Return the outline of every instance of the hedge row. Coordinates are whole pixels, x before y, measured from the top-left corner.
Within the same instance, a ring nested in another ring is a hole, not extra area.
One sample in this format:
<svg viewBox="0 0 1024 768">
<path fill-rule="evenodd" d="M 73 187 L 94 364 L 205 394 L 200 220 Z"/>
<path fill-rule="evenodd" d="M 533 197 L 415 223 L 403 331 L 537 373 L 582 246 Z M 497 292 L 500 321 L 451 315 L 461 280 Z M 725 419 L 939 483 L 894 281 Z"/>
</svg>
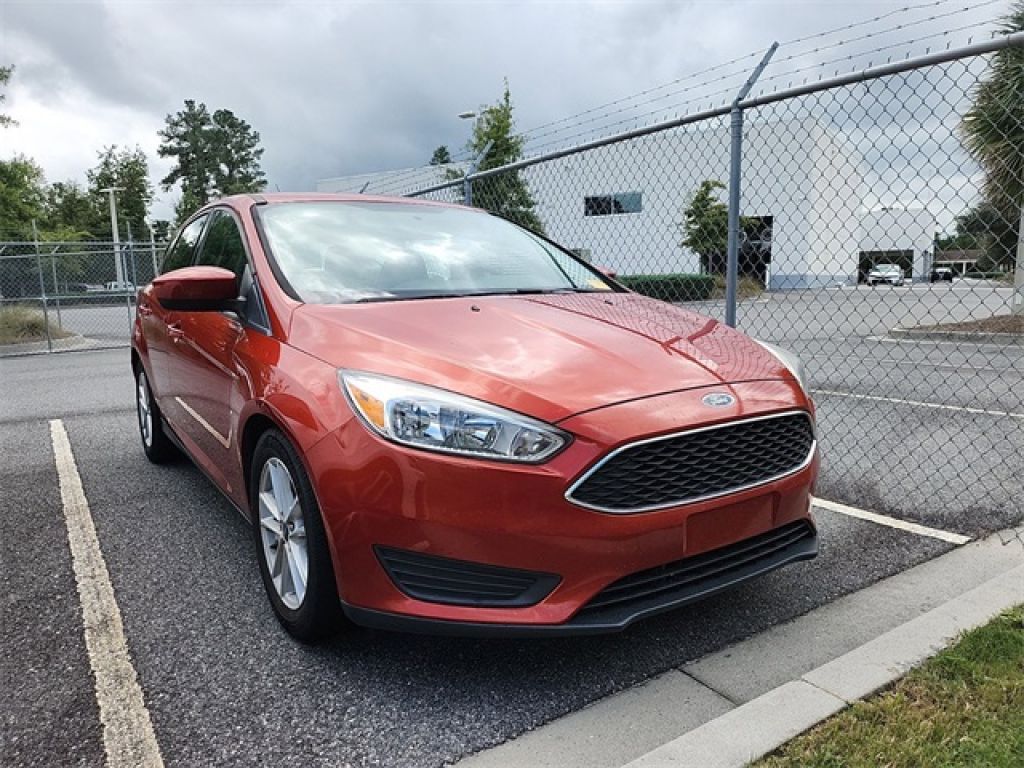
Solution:
<svg viewBox="0 0 1024 768">
<path fill-rule="evenodd" d="M 715 289 L 715 278 L 711 275 L 682 273 L 673 274 L 620 276 L 616 278 L 624 285 L 635 292 L 654 298 L 666 301 L 699 301 L 711 298 Z"/>
</svg>

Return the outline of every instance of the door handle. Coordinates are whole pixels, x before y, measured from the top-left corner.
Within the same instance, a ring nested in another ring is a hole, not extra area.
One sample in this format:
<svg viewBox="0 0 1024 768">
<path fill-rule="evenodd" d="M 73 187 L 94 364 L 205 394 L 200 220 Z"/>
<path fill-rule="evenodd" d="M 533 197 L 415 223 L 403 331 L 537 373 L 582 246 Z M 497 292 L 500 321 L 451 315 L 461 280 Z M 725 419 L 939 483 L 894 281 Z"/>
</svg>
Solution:
<svg viewBox="0 0 1024 768">
<path fill-rule="evenodd" d="M 184 337 L 184 333 L 179 323 L 172 323 L 167 325 L 168 337 L 174 342 L 180 342 Z"/>
<path fill-rule="evenodd" d="M 147 317 L 153 315 L 153 310 L 149 306 L 145 304 L 139 303 L 137 306 L 137 311 L 139 315 Z"/>
</svg>

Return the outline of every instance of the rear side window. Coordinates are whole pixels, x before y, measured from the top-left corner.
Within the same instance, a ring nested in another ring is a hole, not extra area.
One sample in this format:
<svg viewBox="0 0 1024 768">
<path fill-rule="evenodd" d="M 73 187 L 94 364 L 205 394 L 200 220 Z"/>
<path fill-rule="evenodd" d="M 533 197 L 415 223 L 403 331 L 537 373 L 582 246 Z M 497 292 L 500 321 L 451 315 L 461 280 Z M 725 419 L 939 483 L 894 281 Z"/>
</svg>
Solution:
<svg viewBox="0 0 1024 768">
<path fill-rule="evenodd" d="M 204 214 L 185 227 L 166 253 L 161 270 L 162 274 L 191 265 L 195 249 L 202 233 L 203 227 L 208 217 Z"/>
<path fill-rule="evenodd" d="M 197 263 L 204 266 L 216 266 L 232 271 L 238 279 L 242 279 L 247 263 L 246 254 L 241 234 L 232 216 L 224 211 L 215 212 L 207 231 Z"/>
</svg>

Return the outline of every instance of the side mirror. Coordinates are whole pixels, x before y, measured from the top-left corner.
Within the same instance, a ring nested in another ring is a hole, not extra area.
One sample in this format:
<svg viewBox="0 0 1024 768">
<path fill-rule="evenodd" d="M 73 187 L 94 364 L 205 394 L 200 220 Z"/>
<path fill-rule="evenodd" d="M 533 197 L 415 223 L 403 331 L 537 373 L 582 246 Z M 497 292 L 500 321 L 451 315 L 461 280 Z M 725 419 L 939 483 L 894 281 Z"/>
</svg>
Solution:
<svg viewBox="0 0 1024 768">
<path fill-rule="evenodd" d="M 153 293 L 159 303 L 167 310 L 194 312 L 231 311 L 240 314 L 245 300 L 239 298 L 238 282 L 234 273 L 221 267 L 205 266 L 194 266 L 171 271 L 154 279 L 152 285 Z"/>
</svg>

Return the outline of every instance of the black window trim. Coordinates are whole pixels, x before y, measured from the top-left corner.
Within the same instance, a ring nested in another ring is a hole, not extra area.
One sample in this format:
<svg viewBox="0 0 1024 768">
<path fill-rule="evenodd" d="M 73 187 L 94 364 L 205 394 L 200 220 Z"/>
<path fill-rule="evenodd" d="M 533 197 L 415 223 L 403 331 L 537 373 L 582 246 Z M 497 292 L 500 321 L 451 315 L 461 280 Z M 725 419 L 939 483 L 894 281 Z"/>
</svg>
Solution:
<svg viewBox="0 0 1024 768">
<path fill-rule="evenodd" d="M 190 266 L 194 265 L 195 259 L 201 246 L 204 241 L 207 228 L 210 218 L 211 209 L 207 208 L 203 208 L 196 212 L 182 225 L 178 229 L 174 238 L 166 248 L 162 257 L 158 276 L 166 274 L 165 265 L 170 254 L 181 238 L 185 230 L 199 219 L 204 217 L 206 218 L 196 242 L 190 261 L 186 266 Z"/>
<path fill-rule="evenodd" d="M 204 214 L 208 217 L 195 250 L 190 266 L 196 266 L 210 228 L 210 224 L 218 213 L 225 213 L 231 217 L 240 235 L 257 303 L 258 319 L 254 320 L 247 317 L 239 317 L 243 325 L 257 330 L 268 336 L 273 334 L 254 263 L 241 219 L 231 206 L 217 204 L 202 208 L 192 219 Z"/>
<path fill-rule="evenodd" d="M 242 318 L 244 323 L 262 332 L 268 336 L 273 336 L 267 311 L 254 261 L 248 241 L 245 235 L 245 229 L 241 218 L 232 207 L 225 205 L 212 206 L 211 211 L 227 213 L 232 219 L 240 235 L 249 269 L 251 282 L 258 306 L 258 322 L 251 321 L 247 318 Z"/>
</svg>

